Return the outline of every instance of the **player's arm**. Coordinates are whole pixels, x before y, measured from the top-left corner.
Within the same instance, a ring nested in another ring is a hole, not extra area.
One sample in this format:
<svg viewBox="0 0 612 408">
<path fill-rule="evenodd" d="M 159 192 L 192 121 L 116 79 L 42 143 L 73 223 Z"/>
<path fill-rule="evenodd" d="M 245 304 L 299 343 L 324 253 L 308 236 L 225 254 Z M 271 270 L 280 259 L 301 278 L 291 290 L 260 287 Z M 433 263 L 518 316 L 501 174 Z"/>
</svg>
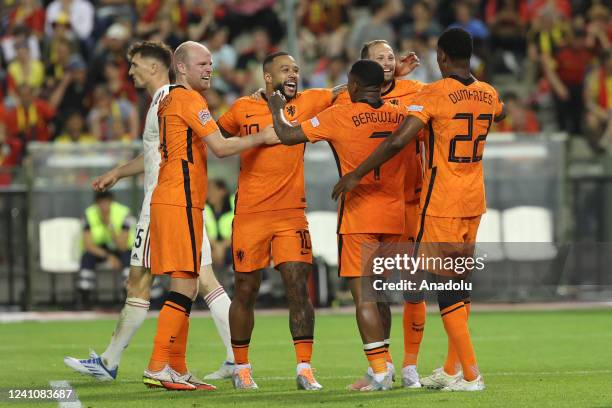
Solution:
<svg viewBox="0 0 612 408">
<path fill-rule="evenodd" d="M 116 167 L 107 172 L 102 175 L 95 178 L 92 183 L 92 188 L 96 191 L 104 191 L 114 186 L 120 179 L 137 175 L 144 172 L 144 156 L 141 152 L 138 156 L 124 164 Z"/>
<path fill-rule="evenodd" d="M 409 143 L 416 137 L 419 132 L 425 125 L 421 120 L 414 116 L 409 115 L 395 131 L 381 143 L 373 153 L 352 172 L 348 173 L 340 179 L 334 187 L 331 197 L 335 200 L 343 194 L 348 192 L 355 188 L 363 177 L 370 172 L 379 167 L 396 155 Z"/>
<path fill-rule="evenodd" d="M 249 135 L 242 137 L 225 137 L 220 130 L 217 130 L 203 138 L 203 140 L 211 150 L 217 157 L 221 158 L 237 154 L 245 150 L 265 144 L 272 145 L 280 143 L 272 127 L 273 126 L 268 126 L 261 131 L 255 134 Z"/>
<path fill-rule="evenodd" d="M 217 126 L 218 126 L 221 133 L 223 137 L 228 138 L 235 136 L 235 135 L 226 130 L 219 122 L 217 122 Z"/>
<path fill-rule="evenodd" d="M 333 88 L 332 89 L 332 104 L 335 102 L 338 96 L 339 95 L 343 92 L 347 90 L 347 84 L 340 84 L 342 85 L 338 85 Z"/>
<path fill-rule="evenodd" d="M 502 104 L 502 109 L 500 114 L 495 116 L 494 118 L 494 122 L 497 123 L 505 119 L 507 113 L 506 111 L 505 104 Z"/>
<path fill-rule="evenodd" d="M 292 126 L 285 118 L 283 113 L 286 101 L 283 95 L 279 91 L 275 91 L 269 99 L 268 104 L 273 117 L 274 129 L 281 143 L 288 145 L 293 145 L 307 142 L 309 141 L 300 125 L 296 126 Z"/>
</svg>

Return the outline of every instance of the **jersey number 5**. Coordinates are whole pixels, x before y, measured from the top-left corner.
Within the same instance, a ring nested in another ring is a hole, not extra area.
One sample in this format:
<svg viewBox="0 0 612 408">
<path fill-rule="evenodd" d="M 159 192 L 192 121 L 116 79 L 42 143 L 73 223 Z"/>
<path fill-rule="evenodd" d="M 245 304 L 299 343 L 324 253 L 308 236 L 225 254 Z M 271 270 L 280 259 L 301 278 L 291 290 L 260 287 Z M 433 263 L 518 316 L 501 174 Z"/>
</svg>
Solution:
<svg viewBox="0 0 612 408">
<path fill-rule="evenodd" d="M 457 113 L 452 119 L 468 121 L 467 122 L 468 133 L 464 135 L 457 135 L 450 141 L 449 156 L 448 161 L 458 163 L 468 163 L 477 162 L 482 160 L 482 155 L 478 155 L 478 148 L 480 143 L 486 140 L 493 118 L 493 114 L 481 114 L 476 117 L 476 120 L 487 122 L 487 128 L 485 133 L 477 136 L 473 143 L 472 156 L 457 156 L 456 153 L 457 142 L 471 142 L 473 137 L 474 117 L 474 113 Z"/>
</svg>

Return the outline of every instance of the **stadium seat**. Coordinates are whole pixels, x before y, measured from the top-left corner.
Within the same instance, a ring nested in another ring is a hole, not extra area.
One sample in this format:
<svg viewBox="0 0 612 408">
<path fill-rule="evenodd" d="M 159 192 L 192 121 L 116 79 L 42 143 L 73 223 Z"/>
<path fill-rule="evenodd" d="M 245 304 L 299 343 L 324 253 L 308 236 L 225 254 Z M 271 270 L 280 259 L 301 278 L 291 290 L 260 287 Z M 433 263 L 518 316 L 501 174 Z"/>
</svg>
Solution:
<svg viewBox="0 0 612 408">
<path fill-rule="evenodd" d="M 68 274 L 77 273 L 80 267 L 82 223 L 79 218 L 56 218 L 40 221 L 39 228 L 40 266 L 42 271 L 51 273 L 51 302 L 56 304 L 56 274 Z M 72 291 L 74 295 L 74 287 Z"/>
<path fill-rule="evenodd" d="M 489 208 L 486 213 L 484 213 L 481 219 L 477 235 L 477 240 L 476 253 L 478 257 L 486 254 L 487 261 L 500 261 L 504 259 L 503 249 L 502 245 L 501 214 L 499 210 Z"/>
<path fill-rule="evenodd" d="M 337 236 L 336 234 L 337 224 L 337 216 L 336 212 L 328 211 L 313 211 L 306 214 L 308 220 L 314 256 L 319 256 L 323 258 L 327 265 L 335 267 L 338 265 Z"/>
<path fill-rule="evenodd" d="M 502 227 L 504 247 L 505 253 L 508 259 L 518 261 L 539 261 L 550 260 L 556 257 L 557 253 L 557 249 L 554 244 L 553 218 L 552 213 L 549 209 L 541 207 L 529 206 L 519 206 L 504 211 L 502 215 Z"/>
</svg>

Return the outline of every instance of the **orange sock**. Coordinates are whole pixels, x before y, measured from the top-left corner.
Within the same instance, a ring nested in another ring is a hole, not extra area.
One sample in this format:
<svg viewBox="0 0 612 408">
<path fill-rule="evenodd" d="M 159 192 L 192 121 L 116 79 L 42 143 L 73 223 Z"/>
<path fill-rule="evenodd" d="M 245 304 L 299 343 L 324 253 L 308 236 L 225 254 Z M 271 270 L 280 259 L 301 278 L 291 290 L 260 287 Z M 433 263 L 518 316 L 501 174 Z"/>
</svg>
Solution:
<svg viewBox="0 0 612 408">
<path fill-rule="evenodd" d="M 249 364 L 248 354 L 250 341 L 250 338 L 245 340 L 237 340 L 231 339 L 231 342 L 234 356 L 234 360 L 236 365 L 242 365 Z"/>
<path fill-rule="evenodd" d="M 385 356 L 386 362 L 393 364 L 393 361 L 392 356 L 390 352 L 390 341 L 389 339 L 385 339 L 384 341 L 385 347 Z"/>
<path fill-rule="evenodd" d="M 364 351 L 372 369 L 375 374 L 379 374 L 387 372 L 386 350 L 384 342 L 373 342 L 375 343 L 364 344 Z"/>
<path fill-rule="evenodd" d="M 161 371 L 170 361 L 170 351 L 182 328 L 188 320 L 192 301 L 186 296 L 177 292 L 170 292 L 159 314 L 157 330 L 154 342 L 154 346 L 148 367 L 149 371 Z"/>
<path fill-rule="evenodd" d="M 294 337 L 293 340 L 296 355 L 297 363 L 310 363 L 312 354 L 313 342 L 314 342 L 313 337 L 309 336 L 301 336 L 299 337 Z"/>
<path fill-rule="evenodd" d="M 455 375 L 458 371 L 461 366 L 457 353 L 449 338 L 448 345 L 447 358 L 444 365 L 444 370 L 447 374 L 451 375 Z M 466 319 L 469 320 L 470 311 L 471 307 L 471 302 L 468 300 L 464 300 L 464 304 L 466 312 Z"/>
<path fill-rule="evenodd" d="M 463 376 L 468 382 L 476 379 L 479 374 L 475 355 L 467 323 L 467 318 L 466 309 L 462 301 L 440 310 L 443 321 L 444 327 L 450 342 L 452 343 L 457 354 L 463 370 Z"/>
<path fill-rule="evenodd" d="M 182 327 L 180 332 L 170 350 L 170 358 L 169 362 L 171 367 L 180 374 L 186 374 L 188 370 L 186 363 L 186 352 L 188 335 L 189 327 L 189 319 L 187 319 Z"/>
<path fill-rule="evenodd" d="M 421 344 L 424 332 L 424 327 L 426 316 L 426 306 L 424 301 L 417 303 L 404 302 L 403 315 L 404 349 L 404 356 L 403 367 L 410 365 L 416 365 L 417 363 L 419 349 Z"/>
</svg>

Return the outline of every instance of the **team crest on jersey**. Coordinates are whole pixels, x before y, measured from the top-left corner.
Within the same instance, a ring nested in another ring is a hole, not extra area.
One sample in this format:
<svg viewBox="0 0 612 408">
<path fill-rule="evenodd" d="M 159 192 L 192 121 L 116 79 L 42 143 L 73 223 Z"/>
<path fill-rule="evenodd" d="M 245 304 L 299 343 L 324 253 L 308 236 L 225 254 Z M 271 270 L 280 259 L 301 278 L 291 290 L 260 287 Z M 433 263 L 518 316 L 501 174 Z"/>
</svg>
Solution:
<svg viewBox="0 0 612 408">
<path fill-rule="evenodd" d="M 202 124 L 203 125 L 204 125 L 211 120 L 211 115 L 208 109 L 199 111 L 198 116 Z"/>
<path fill-rule="evenodd" d="M 296 112 L 296 109 L 294 105 L 288 105 L 286 109 L 287 113 L 291 116 L 294 116 Z"/>
<path fill-rule="evenodd" d="M 389 101 L 391 104 L 395 105 L 399 105 L 399 100 L 397 99 L 393 99 Z"/>
</svg>

